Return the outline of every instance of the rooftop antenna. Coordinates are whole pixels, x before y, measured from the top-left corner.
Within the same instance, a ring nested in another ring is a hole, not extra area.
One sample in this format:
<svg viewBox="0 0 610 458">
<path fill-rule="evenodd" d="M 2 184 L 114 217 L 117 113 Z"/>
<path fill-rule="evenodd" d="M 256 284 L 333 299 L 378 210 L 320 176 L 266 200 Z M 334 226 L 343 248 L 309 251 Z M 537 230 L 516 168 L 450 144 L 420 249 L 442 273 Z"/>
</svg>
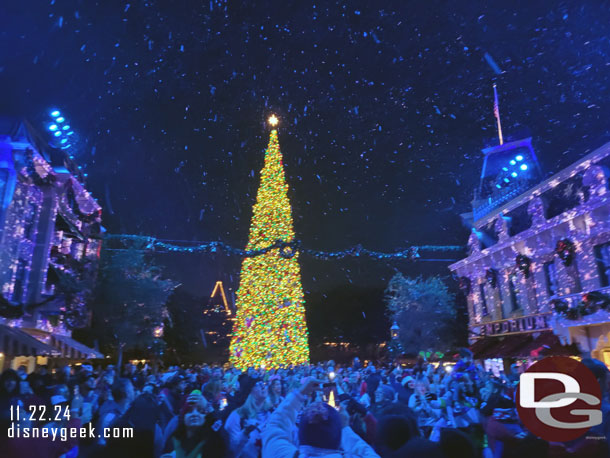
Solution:
<svg viewBox="0 0 610 458">
<path fill-rule="evenodd" d="M 494 105 L 493 109 L 494 111 L 494 115 L 497 121 L 498 134 L 499 140 L 499 145 L 503 145 L 504 142 L 503 137 L 500 116 L 498 99 L 497 88 L 495 83 L 493 84 L 494 98 Z"/>
</svg>

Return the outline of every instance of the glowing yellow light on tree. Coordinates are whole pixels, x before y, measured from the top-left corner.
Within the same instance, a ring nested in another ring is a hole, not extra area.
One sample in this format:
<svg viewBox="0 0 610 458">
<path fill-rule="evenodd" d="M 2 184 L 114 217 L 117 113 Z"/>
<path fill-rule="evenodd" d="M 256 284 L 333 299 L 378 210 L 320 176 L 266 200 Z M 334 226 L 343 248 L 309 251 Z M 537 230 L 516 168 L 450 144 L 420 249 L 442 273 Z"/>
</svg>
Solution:
<svg viewBox="0 0 610 458">
<path fill-rule="evenodd" d="M 271 126 L 274 127 L 279 123 L 279 119 L 277 118 L 275 114 L 273 114 L 269 117 L 268 121 Z"/>
</svg>

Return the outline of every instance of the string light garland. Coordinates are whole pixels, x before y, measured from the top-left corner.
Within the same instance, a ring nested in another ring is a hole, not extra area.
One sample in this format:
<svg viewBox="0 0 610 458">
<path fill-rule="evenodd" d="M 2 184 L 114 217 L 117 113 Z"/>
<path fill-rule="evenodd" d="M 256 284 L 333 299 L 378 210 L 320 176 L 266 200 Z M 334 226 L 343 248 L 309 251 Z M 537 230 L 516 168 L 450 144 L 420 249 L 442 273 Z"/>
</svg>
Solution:
<svg viewBox="0 0 610 458">
<path fill-rule="evenodd" d="M 323 251 L 304 248 L 300 241 L 295 240 L 288 242 L 280 239 L 266 247 L 252 250 L 236 248 L 221 241 L 200 242 L 160 239 L 150 236 L 126 234 L 105 234 L 105 240 L 116 240 L 124 243 L 133 242 L 143 243 L 148 250 L 162 250 L 170 252 L 189 253 L 214 253 L 220 251 L 241 257 L 257 257 L 277 248 L 281 250 L 277 255 L 284 256 L 289 255 L 290 250 L 319 259 L 329 260 L 334 259 L 342 259 L 348 257 L 367 257 L 375 259 L 415 259 L 422 260 L 419 253 L 426 252 L 460 252 L 465 250 L 465 246 L 452 246 L 431 245 L 411 246 L 405 249 L 393 252 L 381 252 L 367 249 L 358 245 L 345 250 L 329 251 Z"/>
</svg>

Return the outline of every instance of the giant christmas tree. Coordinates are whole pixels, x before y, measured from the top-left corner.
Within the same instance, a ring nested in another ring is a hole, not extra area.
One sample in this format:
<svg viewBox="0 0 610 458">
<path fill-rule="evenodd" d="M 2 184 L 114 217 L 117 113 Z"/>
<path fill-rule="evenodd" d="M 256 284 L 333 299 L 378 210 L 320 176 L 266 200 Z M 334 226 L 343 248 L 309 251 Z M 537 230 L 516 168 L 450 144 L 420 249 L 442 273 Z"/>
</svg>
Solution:
<svg viewBox="0 0 610 458">
<path fill-rule="evenodd" d="M 293 249 L 294 234 L 290 203 L 287 195 L 288 187 L 285 180 L 282 158 L 279 146 L 277 129 L 271 132 L 261 176 L 261 181 L 254 207 L 247 250 L 257 250 L 266 248 L 282 240 L 281 245 L 259 256 L 245 258 L 242 265 L 239 289 L 237 293 L 237 315 L 230 347 L 230 360 L 237 368 L 258 367 L 275 368 L 292 364 L 308 363 L 309 353 L 303 303 L 303 297 L 297 251 Z"/>
</svg>

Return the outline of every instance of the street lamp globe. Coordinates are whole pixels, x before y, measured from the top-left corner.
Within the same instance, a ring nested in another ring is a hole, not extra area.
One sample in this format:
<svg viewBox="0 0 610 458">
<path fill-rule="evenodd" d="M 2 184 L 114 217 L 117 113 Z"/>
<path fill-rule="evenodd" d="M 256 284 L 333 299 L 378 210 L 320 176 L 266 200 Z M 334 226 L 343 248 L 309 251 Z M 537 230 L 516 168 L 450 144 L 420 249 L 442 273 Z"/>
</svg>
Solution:
<svg viewBox="0 0 610 458">
<path fill-rule="evenodd" d="M 398 337 L 400 328 L 396 321 L 394 321 L 394 322 L 390 329 L 391 331 L 391 338 L 393 339 L 397 339 Z"/>
</svg>

